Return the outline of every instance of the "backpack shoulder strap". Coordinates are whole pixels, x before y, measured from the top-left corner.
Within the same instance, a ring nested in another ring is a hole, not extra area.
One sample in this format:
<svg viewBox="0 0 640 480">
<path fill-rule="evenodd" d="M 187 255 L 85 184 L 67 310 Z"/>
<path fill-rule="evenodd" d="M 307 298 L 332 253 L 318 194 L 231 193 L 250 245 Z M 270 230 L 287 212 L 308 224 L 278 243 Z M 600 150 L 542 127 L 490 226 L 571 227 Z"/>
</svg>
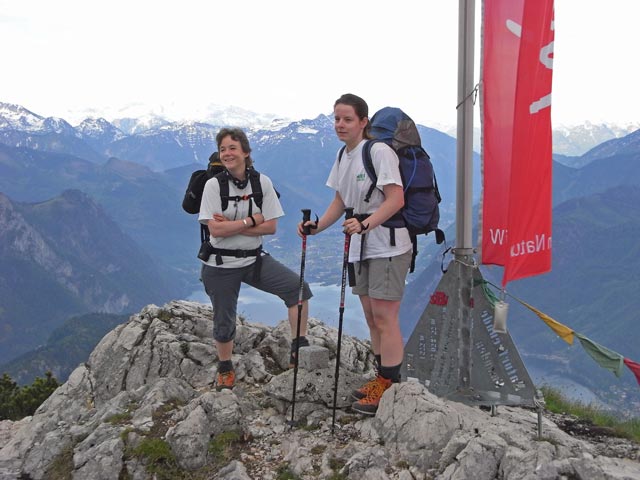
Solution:
<svg viewBox="0 0 640 480">
<path fill-rule="evenodd" d="M 263 194 L 260 179 L 260 173 L 252 167 L 249 171 L 249 178 L 252 190 L 252 197 L 255 203 L 258 208 L 262 209 L 263 198 Z"/>
<path fill-rule="evenodd" d="M 377 174 L 376 174 L 372 159 L 371 151 L 373 144 L 378 142 L 382 142 L 382 140 L 367 140 L 363 146 L 362 155 L 362 159 L 365 170 L 370 179 L 372 184 L 368 190 L 366 195 L 364 201 L 368 203 L 373 192 L 376 187 L 377 181 Z"/>
<path fill-rule="evenodd" d="M 382 142 L 382 140 L 377 140 L 373 139 L 371 140 L 367 140 L 363 146 L 362 155 L 362 159 L 365 170 L 370 179 L 372 184 L 366 193 L 364 201 L 368 203 L 373 192 L 376 187 L 377 181 L 377 175 L 374 168 L 372 160 L 371 151 L 373 144 L 378 142 Z M 338 159 L 339 163 L 347 146 L 343 146 L 339 152 Z"/>
<path fill-rule="evenodd" d="M 220 189 L 221 205 L 222 211 L 225 211 L 227 209 L 229 200 L 229 181 L 224 171 L 215 175 L 215 177 L 218 181 Z"/>
<path fill-rule="evenodd" d="M 343 154 L 346 148 L 346 145 L 343 145 L 340 150 L 338 156 L 338 161 L 339 163 L 342 159 Z"/>
</svg>

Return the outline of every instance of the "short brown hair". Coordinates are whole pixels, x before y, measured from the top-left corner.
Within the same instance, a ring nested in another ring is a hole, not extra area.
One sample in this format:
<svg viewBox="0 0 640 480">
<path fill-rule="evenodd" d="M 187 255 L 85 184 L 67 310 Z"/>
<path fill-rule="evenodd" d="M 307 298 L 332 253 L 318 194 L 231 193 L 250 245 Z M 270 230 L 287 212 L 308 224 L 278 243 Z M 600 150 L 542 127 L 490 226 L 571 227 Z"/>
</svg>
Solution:
<svg viewBox="0 0 640 480">
<path fill-rule="evenodd" d="M 250 155 L 252 150 L 248 139 L 245 133 L 242 129 L 238 128 L 222 128 L 216 136 L 216 140 L 218 151 L 219 151 L 222 140 L 226 137 L 229 136 L 235 141 L 239 142 L 244 153 L 250 154 L 246 158 L 246 167 L 248 168 L 253 166 L 253 161 Z"/>
</svg>

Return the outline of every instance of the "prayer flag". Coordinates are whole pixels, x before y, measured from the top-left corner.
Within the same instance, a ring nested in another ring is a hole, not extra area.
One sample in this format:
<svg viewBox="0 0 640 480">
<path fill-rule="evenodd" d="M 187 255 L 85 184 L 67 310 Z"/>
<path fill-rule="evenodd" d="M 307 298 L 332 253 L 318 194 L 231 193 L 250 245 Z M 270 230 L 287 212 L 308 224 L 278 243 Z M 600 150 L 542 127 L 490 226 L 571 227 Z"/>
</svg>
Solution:
<svg viewBox="0 0 640 480">
<path fill-rule="evenodd" d="M 640 386 L 640 364 L 629 359 L 625 358 L 624 360 L 624 364 L 630 369 L 635 376 L 638 383 Z"/>
<path fill-rule="evenodd" d="M 552 318 L 528 304 L 522 301 L 520 301 L 523 305 L 533 311 L 537 315 L 561 338 L 566 342 L 572 346 L 574 339 L 574 331 L 570 328 L 558 322 Z"/>
<path fill-rule="evenodd" d="M 600 366 L 613 372 L 617 377 L 621 377 L 624 362 L 624 358 L 623 356 L 596 343 L 584 336 L 576 332 L 575 334 L 580 341 L 583 347 L 587 352 Z"/>
</svg>

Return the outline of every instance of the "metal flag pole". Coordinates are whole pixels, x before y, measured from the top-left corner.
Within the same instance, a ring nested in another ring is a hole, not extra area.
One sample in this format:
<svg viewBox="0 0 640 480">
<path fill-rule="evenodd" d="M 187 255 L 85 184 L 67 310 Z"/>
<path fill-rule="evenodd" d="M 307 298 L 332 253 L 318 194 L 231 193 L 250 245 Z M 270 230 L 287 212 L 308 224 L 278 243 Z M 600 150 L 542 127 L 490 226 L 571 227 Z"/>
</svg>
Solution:
<svg viewBox="0 0 640 480">
<path fill-rule="evenodd" d="M 473 156 L 473 128 L 474 60 L 475 14 L 475 0 L 459 0 L 458 74 L 458 86 L 456 156 L 457 181 L 456 186 L 456 240 L 455 255 L 473 255 L 472 236 L 472 178 Z"/>
</svg>

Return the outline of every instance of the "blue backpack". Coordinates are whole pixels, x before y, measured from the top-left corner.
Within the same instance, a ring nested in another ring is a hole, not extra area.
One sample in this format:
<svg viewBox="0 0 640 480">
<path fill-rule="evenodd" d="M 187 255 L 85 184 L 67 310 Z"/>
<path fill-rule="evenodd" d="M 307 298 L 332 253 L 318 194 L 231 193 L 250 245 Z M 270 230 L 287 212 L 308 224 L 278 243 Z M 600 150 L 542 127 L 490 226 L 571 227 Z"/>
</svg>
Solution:
<svg viewBox="0 0 640 480">
<path fill-rule="evenodd" d="M 377 182 L 377 175 L 373 166 L 371 155 L 372 145 L 377 142 L 383 142 L 392 148 L 398 156 L 401 176 L 403 184 L 405 205 L 402 209 L 386 221 L 383 226 L 390 228 L 390 244 L 395 245 L 394 228 L 407 227 L 413 244 L 413 255 L 410 272 L 414 270 L 417 253 L 417 235 L 435 232 L 436 243 L 440 244 L 445 241 L 444 232 L 438 228 L 439 215 L 439 204 L 441 200 L 433 167 L 429 156 L 422 146 L 420 136 L 414 121 L 399 108 L 385 107 L 374 114 L 370 121 L 371 125 L 370 132 L 373 138 L 364 144 L 362 156 L 365 169 L 372 183 L 364 199 L 368 203 Z M 345 147 L 339 152 L 341 158 Z"/>
</svg>

